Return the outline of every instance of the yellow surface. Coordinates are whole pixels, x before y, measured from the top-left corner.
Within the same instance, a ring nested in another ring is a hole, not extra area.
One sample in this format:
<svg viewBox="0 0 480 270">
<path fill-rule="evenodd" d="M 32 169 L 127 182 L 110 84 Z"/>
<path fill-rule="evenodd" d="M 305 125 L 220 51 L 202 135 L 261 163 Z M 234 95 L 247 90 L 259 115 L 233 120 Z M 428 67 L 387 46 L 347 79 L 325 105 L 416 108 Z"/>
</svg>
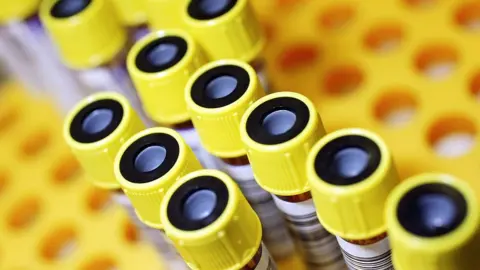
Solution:
<svg viewBox="0 0 480 270">
<path fill-rule="evenodd" d="M 327 135 L 314 145 L 308 157 L 306 169 L 313 200 L 316 206 L 318 217 L 324 227 L 331 233 L 346 239 L 353 240 L 361 240 L 370 239 L 380 235 L 386 232 L 386 223 L 382 214 L 385 208 L 385 202 L 388 196 L 393 189 L 399 182 L 398 176 L 394 166 L 390 152 L 382 139 L 372 132 L 360 129 L 342 129 Z M 378 146 L 380 153 L 380 161 L 375 171 L 366 179 L 361 182 L 352 185 L 340 186 L 333 185 L 321 179 L 317 174 L 315 168 L 315 161 L 320 150 L 330 142 L 342 137 L 352 135 L 360 136 L 370 139 Z"/>
<path fill-rule="evenodd" d="M 289 196 L 302 194 L 311 190 L 307 180 L 306 168 L 307 154 L 313 146 L 325 133 L 320 117 L 316 111 L 313 103 L 304 96 L 300 94 L 291 92 L 284 92 L 271 94 L 261 98 L 255 102 L 245 112 L 240 124 L 240 134 L 257 181 L 260 186 L 267 191 L 273 194 L 283 196 Z M 262 144 L 255 141 L 248 135 L 246 126 L 247 120 L 251 113 L 262 104 L 270 100 L 284 97 L 287 97 L 296 99 L 305 104 L 309 112 L 309 120 L 304 129 L 294 138 L 279 144 Z"/>
<path fill-rule="evenodd" d="M 58 0 L 49 0 L 42 3 L 40 11 L 40 16 L 45 27 L 54 43 L 58 49 L 60 55 L 65 64 L 71 68 L 78 69 L 86 69 L 96 67 L 100 65 L 106 64 L 114 59 L 121 51 L 127 40 L 127 33 L 126 28 L 123 28 L 120 20 L 116 15 L 112 6 L 109 0 L 101 0 L 93 1 L 83 10 L 79 13 L 67 18 L 57 18 L 52 16 L 50 10 Z"/>
<path fill-rule="evenodd" d="M 84 173 L 62 138 L 62 121 L 49 102 L 34 100 L 13 84 L 3 85 L 0 94 L 0 147 L 2 151 L 0 158 L 0 217 L 2 221 L 0 225 L 1 236 L 0 245 L 0 269 L 78 269 L 82 270 L 109 269 L 114 266 L 122 270 L 139 269 L 165 269 L 155 251 L 149 246 L 141 241 L 127 214 L 121 207 L 111 203 L 108 193 L 95 188 L 89 184 Z"/>
<path fill-rule="evenodd" d="M 25 19 L 33 15 L 38 8 L 41 0 L 18 0 L 16 1 L 2 1 L 1 4 L 2 8 L 0 10 L 0 24 L 2 24 L 14 21 L 20 21 Z"/>
<path fill-rule="evenodd" d="M 348 0 L 335 1 L 279 0 L 253 0 L 254 5 L 260 16 L 268 37 L 265 53 L 267 68 L 275 89 L 301 92 L 316 102 L 327 132 L 348 127 L 361 127 L 374 130 L 384 139 L 391 150 L 401 179 L 425 171 L 440 171 L 450 173 L 470 182 L 476 191 L 480 192 L 480 167 L 478 163 L 480 156 L 479 132 L 480 128 L 480 105 L 477 98 L 480 87 L 480 74 L 478 62 L 478 44 L 480 40 L 477 24 L 480 18 L 480 3 L 469 1 L 445 0 L 412 0 L 370 1 Z M 441 137 L 457 130 L 473 136 L 474 146 L 466 154 L 455 157 L 446 157 L 436 154 L 431 145 Z M 412 118 L 404 125 L 394 127 L 381 120 L 396 108 L 412 107 L 416 109 Z M 451 72 L 443 78 L 434 79 L 426 74 L 428 69 L 435 69 L 436 62 L 442 64 L 445 70 L 451 62 Z"/>
<path fill-rule="evenodd" d="M 88 174 L 93 184 L 99 187 L 107 189 L 118 189 L 120 186 L 114 174 L 114 160 L 121 146 L 132 136 L 145 128 L 145 126 L 126 98 L 120 94 L 113 92 L 100 92 L 91 95 L 80 101 L 68 114 L 65 119 L 63 127 L 63 140 L 66 141 L 71 150 Z M 123 112 L 123 116 L 117 128 L 110 134 L 101 140 L 90 143 L 84 143 L 76 141 L 71 135 L 70 130 L 72 121 L 75 119 L 76 115 L 89 105 L 100 100 L 112 100 L 116 101 L 122 106 Z"/>
<path fill-rule="evenodd" d="M 125 193 L 129 198 L 139 217 L 144 223 L 152 227 L 160 229 L 163 227 L 160 221 L 160 205 L 167 191 L 178 179 L 191 172 L 201 169 L 201 165 L 190 148 L 183 139 L 179 133 L 171 129 L 158 127 L 156 128 L 149 128 L 134 135 L 122 145 L 115 159 L 114 169 L 117 179 Z M 124 178 L 120 170 L 120 162 L 123 155 L 132 144 L 151 134 L 166 134 L 176 139 L 179 146 L 179 152 L 177 161 L 170 170 L 161 177 L 152 181 L 145 183 L 133 183 Z"/>
<path fill-rule="evenodd" d="M 165 232 L 189 266 L 193 269 L 226 270 L 233 270 L 240 269 L 248 263 L 254 256 L 260 246 L 261 242 L 262 233 L 260 220 L 243 195 L 235 182 L 226 174 L 222 172 L 213 170 L 201 170 L 188 174 L 175 183 L 168 191 L 162 204 L 160 213 Z M 216 178 L 224 183 L 228 192 L 228 201 L 223 212 L 213 223 L 199 230 L 188 231 L 182 230 L 176 227 L 169 221 L 167 213 L 167 208 L 169 204 L 169 200 L 180 187 L 187 182 L 193 179 L 208 176 Z"/>
<path fill-rule="evenodd" d="M 189 16 L 187 10 L 188 2 L 185 3 L 181 10 L 186 27 L 205 50 L 209 59 L 214 60 L 218 60 L 227 58 L 238 59 L 243 61 L 250 62 L 261 56 L 260 54 L 264 47 L 265 43 L 265 38 L 262 34 L 260 25 L 251 7 L 251 3 L 258 0 L 238 0 L 234 7 L 228 12 L 212 20 L 197 20 Z"/>
<path fill-rule="evenodd" d="M 410 178 L 396 188 L 393 192 L 387 203 L 386 212 L 386 218 L 390 242 L 392 249 L 392 256 L 395 268 L 401 270 L 421 269 L 428 270 L 455 270 L 459 269 L 470 270 L 478 269 L 480 258 L 477 253 L 480 247 L 480 234 L 479 230 L 480 222 L 480 211 L 477 197 L 469 185 L 462 180 L 449 175 L 428 173 L 414 176 Z M 466 202 L 467 212 L 464 220 L 456 229 L 449 233 L 438 237 L 427 238 L 418 236 L 409 232 L 403 228 L 397 217 L 397 207 L 402 197 L 417 186 L 434 183 L 446 185 L 456 190 L 461 193 Z"/>
<path fill-rule="evenodd" d="M 188 109 L 194 125 L 200 137 L 203 146 L 211 153 L 218 157 L 225 158 L 232 158 L 245 156 L 246 152 L 240 137 L 240 121 L 247 108 L 251 106 L 254 102 L 264 95 L 264 90 L 260 83 L 255 71 L 251 66 L 243 62 L 236 60 L 219 60 L 205 65 L 192 75 L 185 89 L 185 97 Z M 217 108 L 206 108 L 199 105 L 193 100 L 191 93 L 192 88 L 196 80 L 205 73 L 212 69 L 223 66 L 231 66 L 233 65 L 241 68 L 248 73 L 250 82 L 244 94 L 237 100 L 229 105 Z"/>
<path fill-rule="evenodd" d="M 184 90 L 190 76 L 199 68 L 208 62 L 202 50 L 188 33 L 181 30 L 176 29 L 174 30 L 163 30 L 151 33 L 143 38 L 134 45 L 128 53 L 127 62 L 128 71 L 140 97 L 144 108 L 149 117 L 158 123 L 169 125 L 182 123 L 187 121 L 191 118 L 188 113 L 184 95 Z M 173 66 L 159 72 L 146 72 L 139 69 L 136 64 L 137 55 L 146 47 L 160 38 L 177 37 L 183 39 L 187 45 L 187 50 L 183 58 Z"/>
</svg>

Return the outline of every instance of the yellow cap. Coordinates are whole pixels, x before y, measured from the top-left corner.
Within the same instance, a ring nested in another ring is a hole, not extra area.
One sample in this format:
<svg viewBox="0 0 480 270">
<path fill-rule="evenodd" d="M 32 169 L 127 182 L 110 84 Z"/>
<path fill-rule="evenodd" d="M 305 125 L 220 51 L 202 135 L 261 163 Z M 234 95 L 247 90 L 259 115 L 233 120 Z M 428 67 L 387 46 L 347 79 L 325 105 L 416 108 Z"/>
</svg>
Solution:
<svg viewBox="0 0 480 270">
<path fill-rule="evenodd" d="M 346 239 L 355 240 L 370 239 L 386 232 L 386 226 L 383 214 L 386 200 L 391 190 L 400 182 L 393 163 L 389 149 L 379 136 L 369 131 L 361 129 L 343 129 L 331 133 L 319 140 L 312 149 L 308 156 L 307 163 L 307 174 L 313 199 L 316 206 L 318 217 L 324 227 L 331 233 Z"/>
<path fill-rule="evenodd" d="M 34 14 L 36 12 L 41 0 L 18 0 L 14 1 L 2 1 L 0 11 L 0 23 L 2 24 L 6 23 L 10 21 L 19 20 L 23 20 Z"/>
<path fill-rule="evenodd" d="M 160 229 L 162 228 L 159 212 L 161 203 L 166 193 L 172 184 L 176 182 L 179 178 L 193 171 L 201 169 L 201 165 L 190 148 L 178 133 L 172 129 L 156 127 L 147 129 L 138 133 L 130 138 L 119 150 L 115 160 L 114 168 L 115 174 L 119 183 L 133 205 L 140 220 L 149 226 Z"/>
<path fill-rule="evenodd" d="M 264 189 L 276 195 L 285 196 L 297 195 L 310 191 L 307 179 L 305 167 L 308 152 L 311 148 L 325 133 L 322 123 L 313 103 L 303 95 L 291 92 L 278 92 L 264 97 L 255 102 L 245 113 L 241 121 L 240 128 L 241 138 L 247 150 L 247 154 L 253 169 L 258 184 Z"/>
<path fill-rule="evenodd" d="M 184 23 L 181 16 L 182 10 L 188 0 L 146 0 L 146 10 L 149 23 L 152 30 L 168 29 L 180 28 L 180 29 L 184 28 Z"/>
<path fill-rule="evenodd" d="M 480 249 L 479 224 L 480 223 L 478 201 L 473 190 L 466 182 L 450 175 L 433 173 L 427 173 L 412 177 L 402 182 L 392 193 L 387 201 L 386 218 L 395 269 L 404 270 L 416 269 L 429 270 L 477 270 L 480 264 L 478 253 Z"/>
<path fill-rule="evenodd" d="M 102 188 L 111 189 L 121 188 L 115 178 L 113 167 L 115 157 L 122 144 L 133 135 L 143 129 L 144 125 L 137 114 L 131 106 L 128 100 L 123 96 L 114 92 L 102 92 L 87 97 L 79 102 L 68 114 L 65 119 L 63 133 L 65 140 L 95 185 Z"/>
<path fill-rule="evenodd" d="M 165 232 L 171 240 L 180 254 L 191 269 L 228 270 L 241 269 L 253 258 L 260 246 L 262 234 L 261 224 L 259 219 L 234 181 L 225 173 L 213 170 L 201 170 L 187 175 L 178 181 L 169 189 L 162 204 L 160 213 Z"/>
<path fill-rule="evenodd" d="M 181 123 L 190 119 L 184 97 L 185 87 L 190 76 L 200 67 L 207 62 L 202 52 L 188 33 L 180 30 L 169 30 L 150 33 L 135 44 L 130 51 L 127 58 L 127 68 L 142 101 L 143 106 L 149 117 L 159 123 L 168 125 Z"/>
<path fill-rule="evenodd" d="M 89 0 L 59 0 L 55 1 L 45 1 L 41 7 L 40 14 L 42 21 L 49 33 L 53 41 L 57 46 L 61 56 L 64 61 L 69 67 L 77 69 L 92 68 L 105 64 L 113 60 L 121 51 L 127 40 L 127 32 L 115 14 L 110 2 L 106 0 L 97 0 L 93 1 Z"/>
<path fill-rule="evenodd" d="M 115 8 L 116 13 L 124 25 L 131 26 L 137 26 L 143 24 L 147 22 L 145 2 L 147 0 L 110 0 Z"/>
<path fill-rule="evenodd" d="M 220 1 L 209 3 L 204 0 L 192 0 L 182 10 L 187 29 L 189 29 L 199 43 L 206 51 L 209 59 L 214 60 L 229 58 L 238 59 L 243 61 L 250 62 L 258 58 L 265 45 L 265 40 L 259 23 L 248 0 L 234 0 Z"/>
<path fill-rule="evenodd" d="M 264 95 L 264 91 L 253 68 L 244 62 L 236 60 L 219 60 L 205 65 L 192 75 L 186 87 L 185 97 L 188 109 L 194 125 L 200 137 L 203 146 L 211 153 L 219 157 L 226 158 L 230 158 L 244 156 L 246 152 L 240 137 L 239 128 L 241 118 L 246 110 L 257 100 Z"/>
</svg>

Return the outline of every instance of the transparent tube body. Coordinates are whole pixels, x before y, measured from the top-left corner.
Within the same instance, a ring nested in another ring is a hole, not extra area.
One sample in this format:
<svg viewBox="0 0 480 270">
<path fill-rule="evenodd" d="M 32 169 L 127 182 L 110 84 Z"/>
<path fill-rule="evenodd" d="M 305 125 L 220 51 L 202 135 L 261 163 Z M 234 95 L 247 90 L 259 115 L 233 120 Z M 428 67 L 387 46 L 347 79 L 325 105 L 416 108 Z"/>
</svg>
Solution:
<svg viewBox="0 0 480 270">
<path fill-rule="evenodd" d="M 164 260 L 170 267 L 169 269 L 180 269 L 178 270 L 188 269 L 187 265 L 183 261 L 179 254 L 176 251 L 174 247 L 166 236 L 164 232 L 158 229 L 153 228 L 146 225 L 140 221 L 136 213 L 134 208 L 130 202 L 128 198 L 123 192 L 119 190 L 113 193 L 113 198 L 114 202 L 121 206 L 125 209 L 133 223 L 139 231 L 141 236 L 142 240 L 149 243 L 153 245 L 153 246 L 162 257 Z"/>
<path fill-rule="evenodd" d="M 291 230 L 295 238 L 296 243 L 307 265 L 307 268 L 313 270 L 321 269 L 332 270 L 347 269 L 345 264 L 336 238 L 327 231 L 319 222 L 313 202 L 309 193 L 297 196 L 283 197 L 273 196 L 275 202 L 279 209 L 283 212 Z"/>
<path fill-rule="evenodd" d="M 250 65 L 254 68 L 256 72 L 260 82 L 266 94 L 270 93 L 274 91 L 272 83 L 269 81 L 266 68 L 266 63 L 264 59 L 260 58 L 258 58 L 250 63 Z"/>
<path fill-rule="evenodd" d="M 266 270 L 276 270 L 278 269 L 268 250 L 263 243 L 262 243 L 259 249 L 252 260 L 245 266 L 244 265 L 243 269 Z M 255 266 L 252 269 L 251 266 Z"/>
<path fill-rule="evenodd" d="M 197 132 L 194 128 L 192 123 L 188 122 L 186 125 L 178 126 L 174 127 L 177 132 L 182 136 L 185 141 L 190 147 L 200 162 L 203 168 L 214 169 L 221 170 L 221 161 L 216 157 L 212 155 L 202 146 L 200 138 Z"/>
<path fill-rule="evenodd" d="M 134 27 L 130 27 L 129 30 L 130 41 L 132 44 L 136 42 L 148 34 L 150 31 L 147 25 L 141 25 Z"/>
<path fill-rule="evenodd" d="M 286 258 L 294 253 L 295 247 L 292 239 L 287 228 L 287 225 L 283 216 L 275 204 L 271 195 L 260 187 L 255 180 L 253 172 L 247 158 L 243 157 L 247 161 L 243 164 L 235 165 L 222 161 L 222 166 L 225 172 L 231 176 L 236 182 L 249 203 L 259 217 L 262 224 L 262 229 L 263 233 L 262 238 L 269 251 L 270 251 L 274 258 L 281 259 Z"/>
<path fill-rule="evenodd" d="M 83 97 L 86 95 L 82 85 L 77 79 L 72 71 L 67 68 L 61 62 L 55 47 L 49 38 L 37 16 L 33 16 L 23 21 L 13 21 L 2 27 L 1 32 L 2 36 L 1 47 L 1 57 L 5 60 L 12 71 L 16 73 L 29 89 L 38 94 L 48 95 L 52 97 L 56 100 L 56 104 L 61 108 L 63 112 L 66 112 Z"/>
</svg>

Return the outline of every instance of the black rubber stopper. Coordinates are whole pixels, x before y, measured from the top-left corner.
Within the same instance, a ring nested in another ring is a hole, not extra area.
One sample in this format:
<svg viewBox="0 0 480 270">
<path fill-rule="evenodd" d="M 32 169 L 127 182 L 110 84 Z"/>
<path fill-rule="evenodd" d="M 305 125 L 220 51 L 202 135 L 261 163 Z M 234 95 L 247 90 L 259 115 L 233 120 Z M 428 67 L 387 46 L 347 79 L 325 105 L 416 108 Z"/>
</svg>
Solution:
<svg viewBox="0 0 480 270">
<path fill-rule="evenodd" d="M 96 101 L 86 106 L 75 115 L 70 126 L 70 136 L 76 141 L 82 143 L 91 143 L 99 141 L 110 135 L 120 124 L 123 118 L 124 113 L 122 105 L 115 100 L 105 99 Z"/>
<path fill-rule="evenodd" d="M 51 9 L 51 15 L 56 18 L 67 18 L 75 15 L 81 12 L 89 6 L 92 1 L 93 0 L 60 0 L 55 3 Z"/>
<path fill-rule="evenodd" d="M 123 177 L 128 181 L 139 184 L 146 183 L 159 179 L 171 170 L 177 162 L 179 155 L 180 147 L 176 139 L 169 134 L 161 133 L 153 133 L 140 138 L 130 145 L 123 154 L 120 161 L 120 171 Z"/>
<path fill-rule="evenodd" d="M 191 0 L 188 9 L 188 15 L 197 20 L 207 20 L 214 19 L 223 15 L 229 12 L 236 4 L 238 0 Z"/>
<path fill-rule="evenodd" d="M 465 220 L 467 213 L 467 204 L 464 198 L 460 192 L 450 186 L 444 184 L 436 183 L 434 184 L 427 184 L 416 187 L 403 196 L 400 201 L 397 210 L 397 217 L 401 225 L 408 231 L 416 235 L 423 237 L 437 237 L 448 234 L 456 229 Z"/>
<path fill-rule="evenodd" d="M 247 132 L 251 139 L 261 144 L 272 145 L 286 142 L 298 136 L 306 127 L 310 118 L 310 113 L 306 104 L 296 98 L 286 97 L 279 97 L 265 102 L 258 106 L 248 117 L 246 126 Z"/>
<path fill-rule="evenodd" d="M 137 68 L 144 72 L 155 73 L 164 71 L 174 66 L 183 59 L 188 49 L 187 42 L 183 38 L 176 36 L 165 36 L 152 41 L 141 49 L 136 58 L 136 64 Z"/>
<path fill-rule="evenodd" d="M 355 184 L 366 180 L 377 169 L 381 159 L 380 149 L 375 142 L 366 137 L 355 135 L 350 135 L 337 138 L 329 142 L 322 147 L 317 154 L 314 165 L 317 175 L 324 181 L 332 185 L 345 186 Z"/>
<path fill-rule="evenodd" d="M 194 102 L 198 105 L 205 108 L 220 108 L 232 104 L 245 94 L 250 84 L 250 78 L 248 72 L 239 66 L 233 65 L 225 65 L 210 69 L 198 77 L 196 81 L 193 83 L 190 94 Z"/>
<path fill-rule="evenodd" d="M 167 210 L 168 217 L 172 225 L 181 230 L 190 231 L 198 230 L 208 226 L 218 219 L 224 211 L 228 202 L 229 196 L 228 190 L 224 182 L 212 176 L 200 176 L 187 182 L 175 191 L 168 203 Z"/>
</svg>

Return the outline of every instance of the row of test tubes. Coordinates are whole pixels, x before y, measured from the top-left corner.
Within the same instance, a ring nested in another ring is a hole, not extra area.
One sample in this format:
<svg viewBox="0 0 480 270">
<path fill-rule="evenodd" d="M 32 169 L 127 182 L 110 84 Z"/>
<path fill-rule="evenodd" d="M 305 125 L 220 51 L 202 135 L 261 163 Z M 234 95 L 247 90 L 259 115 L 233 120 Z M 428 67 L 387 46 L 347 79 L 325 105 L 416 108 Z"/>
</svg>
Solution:
<svg viewBox="0 0 480 270">
<path fill-rule="evenodd" d="M 2 45 L 10 54 L 4 57 L 11 68 L 35 93 L 45 91 L 67 107 L 73 107 L 66 116 L 64 132 L 65 139 L 97 187 L 112 190 L 115 200 L 127 209 L 146 241 L 150 241 L 168 261 L 174 261 L 181 256 L 187 265 L 171 265 L 172 270 L 188 266 L 193 269 L 276 269 L 275 261 L 282 263 L 298 253 L 307 269 L 476 269 L 479 224 L 477 200 L 470 187 L 463 181 L 445 174 L 427 174 L 415 176 L 400 184 L 388 147 L 378 135 L 366 130 L 355 128 L 326 133 L 313 103 L 301 94 L 287 92 L 271 93 L 261 54 L 265 41 L 248 0 L 175 0 L 149 1 L 149 9 L 128 22 L 123 18 L 139 9 L 120 5 L 123 1 L 83 0 L 44 1 L 39 10 L 32 9 L 24 19 L 11 21 L 2 28 Z M 26 32 L 37 38 L 28 42 L 22 38 Z M 146 18 L 150 18 L 150 31 L 146 27 Z M 144 14 L 158 12 L 156 16 Z M 25 58 L 33 62 L 18 61 Z"/>
</svg>

